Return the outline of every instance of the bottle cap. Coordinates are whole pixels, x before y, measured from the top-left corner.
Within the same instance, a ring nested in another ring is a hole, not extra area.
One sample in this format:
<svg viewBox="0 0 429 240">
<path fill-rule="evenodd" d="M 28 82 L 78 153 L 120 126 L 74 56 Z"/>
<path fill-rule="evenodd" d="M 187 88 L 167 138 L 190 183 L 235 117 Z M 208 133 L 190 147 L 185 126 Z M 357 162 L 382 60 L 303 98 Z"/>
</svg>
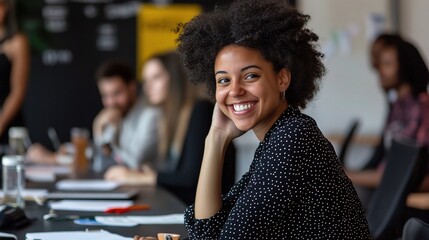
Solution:
<svg viewBox="0 0 429 240">
<path fill-rule="evenodd" d="M 15 155 L 6 155 L 2 157 L 2 165 L 5 166 L 15 166 L 23 162 L 24 158 L 23 156 Z"/>
<path fill-rule="evenodd" d="M 24 127 L 11 127 L 8 132 L 10 138 L 26 138 L 28 136 L 28 132 L 26 128 Z"/>
</svg>

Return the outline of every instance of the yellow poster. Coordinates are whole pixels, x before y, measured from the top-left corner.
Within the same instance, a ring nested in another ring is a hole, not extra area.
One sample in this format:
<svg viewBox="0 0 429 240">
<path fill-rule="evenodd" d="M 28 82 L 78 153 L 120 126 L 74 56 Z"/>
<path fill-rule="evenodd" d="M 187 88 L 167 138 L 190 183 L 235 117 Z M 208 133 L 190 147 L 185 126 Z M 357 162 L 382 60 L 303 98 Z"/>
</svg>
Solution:
<svg viewBox="0 0 429 240">
<path fill-rule="evenodd" d="M 186 23 L 201 12 L 201 6 L 194 4 L 173 4 L 161 6 L 150 4 L 142 4 L 138 12 L 137 25 L 137 64 L 138 78 L 140 78 L 141 68 L 144 61 L 149 57 L 156 53 L 163 52 L 176 49 L 176 38 L 179 36 L 171 30 L 176 27 L 178 23 Z"/>
</svg>

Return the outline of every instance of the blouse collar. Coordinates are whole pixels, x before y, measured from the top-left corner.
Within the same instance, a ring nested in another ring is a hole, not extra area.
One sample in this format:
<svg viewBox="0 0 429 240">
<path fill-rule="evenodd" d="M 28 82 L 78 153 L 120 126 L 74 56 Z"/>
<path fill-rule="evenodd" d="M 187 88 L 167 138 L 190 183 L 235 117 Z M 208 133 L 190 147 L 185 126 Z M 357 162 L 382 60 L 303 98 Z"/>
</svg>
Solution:
<svg viewBox="0 0 429 240">
<path fill-rule="evenodd" d="M 271 133 L 277 131 L 280 125 L 281 126 L 285 124 L 289 119 L 298 116 L 300 113 L 300 109 L 299 111 L 298 107 L 288 106 L 287 108 L 282 114 L 271 127 L 269 131 L 265 134 L 264 139 L 262 142 L 264 142 L 270 137 Z"/>
</svg>

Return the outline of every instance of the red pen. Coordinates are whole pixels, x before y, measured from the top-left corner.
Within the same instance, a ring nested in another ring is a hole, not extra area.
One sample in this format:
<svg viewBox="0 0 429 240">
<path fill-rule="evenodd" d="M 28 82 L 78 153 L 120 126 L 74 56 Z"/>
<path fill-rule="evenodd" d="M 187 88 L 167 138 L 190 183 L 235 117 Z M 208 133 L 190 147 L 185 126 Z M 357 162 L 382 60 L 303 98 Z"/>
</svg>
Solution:
<svg viewBox="0 0 429 240">
<path fill-rule="evenodd" d="M 148 204 L 144 204 L 142 205 L 134 205 L 127 207 L 117 207 L 109 208 L 104 211 L 106 213 L 112 213 L 121 214 L 129 211 L 138 210 L 146 210 L 150 209 L 150 206 Z"/>
</svg>

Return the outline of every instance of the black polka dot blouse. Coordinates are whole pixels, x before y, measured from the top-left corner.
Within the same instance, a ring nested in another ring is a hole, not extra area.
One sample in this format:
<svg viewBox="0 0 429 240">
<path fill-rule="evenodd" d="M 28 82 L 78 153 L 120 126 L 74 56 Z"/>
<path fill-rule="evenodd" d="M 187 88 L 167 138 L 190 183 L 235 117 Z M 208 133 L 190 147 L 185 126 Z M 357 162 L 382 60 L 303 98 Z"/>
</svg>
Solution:
<svg viewBox="0 0 429 240">
<path fill-rule="evenodd" d="M 367 222 L 360 202 L 350 180 L 346 176 L 329 141 L 324 137 L 312 118 L 300 112 L 297 108 L 289 107 L 266 134 L 264 140 L 260 142 L 249 170 L 223 199 L 223 208 L 213 216 L 207 219 L 194 219 L 194 205 L 188 207 L 185 213 L 185 223 L 188 230 L 190 239 L 202 240 L 223 239 L 328 239 L 370 239 Z"/>
</svg>

